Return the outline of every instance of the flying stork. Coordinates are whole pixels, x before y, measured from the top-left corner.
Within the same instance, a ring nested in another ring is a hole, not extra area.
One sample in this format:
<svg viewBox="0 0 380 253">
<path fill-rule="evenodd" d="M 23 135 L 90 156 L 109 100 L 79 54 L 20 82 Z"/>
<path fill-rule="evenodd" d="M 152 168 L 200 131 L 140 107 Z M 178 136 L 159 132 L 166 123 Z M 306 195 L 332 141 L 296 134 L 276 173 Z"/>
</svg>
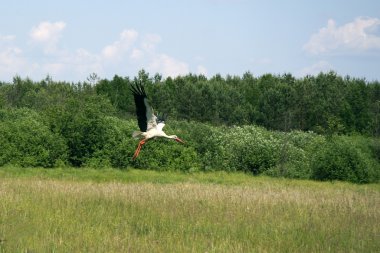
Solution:
<svg viewBox="0 0 380 253">
<path fill-rule="evenodd" d="M 162 137 L 174 140 L 181 143 L 185 142 L 179 138 L 175 135 L 168 135 L 162 130 L 165 125 L 165 120 L 166 116 L 164 114 L 160 115 L 155 115 L 152 108 L 149 104 L 145 91 L 144 87 L 141 82 L 136 82 L 136 84 L 131 86 L 130 88 L 133 94 L 136 107 L 136 111 L 138 124 L 140 131 L 136 131 L 131 135 L 135 138 L 142 138 L 134 154 L 132 159 L 135 160 L 139 154 L 142 147 L 148 140 L 158 137 Z"/>
</svg>

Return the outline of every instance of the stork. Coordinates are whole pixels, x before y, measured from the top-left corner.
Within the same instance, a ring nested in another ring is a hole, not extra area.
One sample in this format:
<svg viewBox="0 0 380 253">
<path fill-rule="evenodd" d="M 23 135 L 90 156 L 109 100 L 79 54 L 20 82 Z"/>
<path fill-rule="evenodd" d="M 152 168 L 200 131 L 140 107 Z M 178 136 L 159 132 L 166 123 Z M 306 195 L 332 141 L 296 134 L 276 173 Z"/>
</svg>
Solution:
<svg viewBox="0 0 380 253">
<path fill-rule="evenodd" d="M 142 147 L 148 140 L 158 137 L 162 137 L 174 140 L 181 143 L 185 142 L 179 138 L 175 135 L 168 135 L 162 130 L 165 125 L 165 120 L 166 116 L 164 114 L 160 115 L 155 115 L 152 108 L 149 104 L 145 91 L 144 87 L 141 82 L 136 82 L 136 84 L 131 86 L 130 88 L 133 94 L 136 107 L 136 111 L 138 124 L 140 131 L 133 132 L 132 136 L 135 138 L 141 138 L 141 139 L 135 152 L 132 159 L 135 160 L 139 154 Z"/>
</svg>

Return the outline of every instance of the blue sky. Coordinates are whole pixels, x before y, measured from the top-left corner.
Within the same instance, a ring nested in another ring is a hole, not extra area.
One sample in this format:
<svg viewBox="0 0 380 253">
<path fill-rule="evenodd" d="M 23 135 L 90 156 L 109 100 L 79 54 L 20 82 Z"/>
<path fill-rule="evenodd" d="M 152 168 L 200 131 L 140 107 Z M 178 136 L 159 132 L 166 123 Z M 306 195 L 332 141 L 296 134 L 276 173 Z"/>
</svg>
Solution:
<svg viewBox="0 0 380 253">
<path fill-rule="evenodd" d="M 59 1 L 0 0 L 2 12 L 0 16 L 0 81 L 11 81 L 14 76 L 29 77 L 35 80 L 43 79 L 49 74 L 54 80 L 83 81 L 92 73 L 96 73 L 102 78 L 112 78 L 115 74 L 134 77 L 142 67 L 151 74 L 160 73 L 165 77 L 183 75 L 190 73 L 203 74 L 210 77 L 216 74 L 227 75 L 242 75 L 249 70 L 255 77 L 267 73 L 277 74 L 290 73 L 297 77 L 332 70 L 343 76 L 348 75 L 369 80 L 380 80 L 380 0 L 321 0 L 315 1 L 287 0 L 166 0 L 130 1 L 126 0 L 88 1 L 71 0 Z"/>
</svg>

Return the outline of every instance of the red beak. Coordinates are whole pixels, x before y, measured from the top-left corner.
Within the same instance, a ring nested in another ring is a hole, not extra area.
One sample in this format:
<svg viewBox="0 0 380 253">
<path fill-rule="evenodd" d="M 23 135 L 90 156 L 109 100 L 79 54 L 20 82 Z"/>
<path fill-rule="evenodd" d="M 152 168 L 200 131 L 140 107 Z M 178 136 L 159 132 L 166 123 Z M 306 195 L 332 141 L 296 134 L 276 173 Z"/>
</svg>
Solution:
<svg viewBox="0 0 380 253">
<path fill-rule="evenodd" d="M 174 141 L 178 141 L 177 142 L 185 144 L 185 142 L 179 138 L 178 137 L 174 139 L 176 140 Z"/>
</svg>

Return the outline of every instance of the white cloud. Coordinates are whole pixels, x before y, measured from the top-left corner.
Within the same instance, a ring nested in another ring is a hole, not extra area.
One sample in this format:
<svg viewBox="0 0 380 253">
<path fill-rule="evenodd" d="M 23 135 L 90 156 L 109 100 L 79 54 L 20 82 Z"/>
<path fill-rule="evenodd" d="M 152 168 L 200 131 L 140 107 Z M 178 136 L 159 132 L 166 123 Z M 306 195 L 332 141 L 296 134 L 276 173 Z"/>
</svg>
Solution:
<svg viewBox="0 0 380 253">
<path fill-rule="evenodd" d="M 375 30 L 380 27 L 380 19 L 376 18 L 371 18 L 358 17 L 354 21 L 338 27 L 333 19 L 328 20 L 327 26 L 320 29 L 318 33 L 312 35 L 310 39 L 303 47 L 304 50 L 313 54 L 320 54 L 335 50 L 356 50 L 363 51 L 373 49 L 380 49 L 380 37 L 372 33 Z"/>
<path fill-rule="evenodd" d="M 131 53 L 130 56 L 131 59 L 135 60 L 139 60 L 143 58 L 144 54 L 145 53 L 141 50 L 136 48 L 134 48 Z"/>
<path fill-rule="evenodd" d="M 310 66 L 305 67 L 299 71 L 298 75 L 301 76 L 312 75 L 316 75 L 320 73 L 321 72 L 327 72 L 333 69 L 333 67 L 329 62 L 322 60 Z"/>
<path fill-rule="evenodd" d="M 0 33 L 0 43 L 9 42 L 13 41 L 15 38 L 15 36 L 13 35 L 1 35 Z"/>
<path fill-rule="evenodd" d="M 164 77 L 171 76 L 176 76 L 185 74 L 189 72 L 189 68 L 187 64 L 164 53 L 157 52 L 156 46 L 163 39 L 157 34 L 147 34 L 139 36 L 138 32 L 132 29 L 133 30 L 124 30 L 120 35 L 119 39 L 106 47 L 105 46 L 101 53 L 101 58 L 105 60 L 109 63 L 118 63 L 118 66 L 128 66 L 128 65 L 136 67 L 137 62 L 142 68 L 146 68 L 148 71 L 161 73 Z"/>
<path fill-rule="evenodd" d="M 23 55 L 23 51 L 19 48 L 15 46 L 11 46 L 6 48 L 0 49 L 0 80 L 10 80 L 16 75 L 24 75 L 29 76 L 37 69 L 38 65 L 34 63 L 29 63 L 28 59 Z"/>
<path fill-rule="evenodd" d="M 161 37 L 159 35 L 155 34 L 146 34 L 142 43 L 142 48 L 144 51 L 151 52 L 155 50 L 157 44 L 161 42 Z"/>
<path fill-rule="evenodd" d="M 0 66 L 1 72 L 5 71 L 5 69 L 11 69 L 17 66 L 19 66 L 23 64 L 24 63 L 24 59 L 22 57 L 22 50 L 16 47 L 10 47 L 3 50 L 0 53 Z"/>
<path fill-rule="evenodd" d="M 75 68 L 75 69 L 71 70 L 74 71 L 81 75 L 87 75 L 90 73 L 95 73 L 102 74 L 103 70 L 102 60 L 100 56 L 96 54 L 93 54 L 84 49 L 78 49 L 68 62 L 71 66 Z"/>
<path fill-rule="evenodd" d="M 180 61 L 165 54 L 157 54 L 152 60 L 149 66 L 149 71 L 151 71 L 161 73 L 164 77 L 171 76 L 173 77 L 186 74 L 189 73 L 189 68 L 187 63 L 183 62 Z"/>
<path fill-rule="evenodd" d="M 102 60 L 100 56 L 96 54 L 93 54 L 84 49 L 81 48 L 72 53 L 68 51 L 61 52 L 59 56 L 55 58 L 51 62 L 45 63 L 41 66 L 41 69 L 44 73 L 52 75 L 55 77 L 63 78 L 65 75 L 86 76 L 90 73 L 96 72 L 94 73 L 102 74 L 103 71 Z"/>
<path fill-rule="evenodd" d="M 162 41 L 161 37 L 157 34 L 144 34 L 140 35 L 135 29 L 126 29 L 121 32 L 116 40 L 106 45 L 99 52 L 91 52 L 83 48 L 75 49 L 62 48 L 61 44 L 62 32 L 67 25 L 61 21 L 59 22 L 42 22 L 32 28 L 29 34 L 30 38 L 30 43 L 24 44 L 24 48 L 16 46 L 15 36 L 11 35 L 0 35 L 0 78 L 5 79 L 10 79 L 17 74 L 34 78 L 43 78 L 49 74 L 55 79 L 71 81 L 83 80 L 91 73 L 96 73 L 101 76 L 119 74 L 132 74 L 124 71 L 136 71 L 144 67 L 147 71 L 161 73 L 164 77 L 183 75 L 189 73 L 189 67 L 187 63 L 175 58 L 171 55 L 158 51 L 157 45 Z M 198 73 L 207 74 L 207 69 L 200 64 L 197 68 Z M 36 46 L 42 48 L 42 51 L 34 50 Z"/>
<path fill-rule="evenodd" d="M 106 60 L 118 62 L 118 61 L 122 60 L 124 54 L 130 49 L 137 39 L 138 37 L 138 32 L 132 29 L 130 30 L 126 30 L 122 31 L 120 35 L 118 40 L 107 46 L 102 50 L 102 55 Z"/>
<path fill-rule="evenodd" d="M 60 37 L 60 32 L 65 28 L 66 24 L 63 22 L 53 22 L 55 23 L 47 22 L 41 22 L 37 27 L 33 27 L 30 34 L 31 38 L 36 41 L 43 42 L 48 42 L 52 40 L 56 40 Z"/>
<path fill-rule="evenodd" d="M 23 51 L 19 48 L 15 47 L 10 47 L 4 50 L 5 51 L 0 52 L 0 54 L 2 61 L 1 61 L 2 63 L 12 65 L 13 61 L 14 63 L 13 59 L 14 59 L 21 56 L 22 52 Z"/>
<path fill-rule="evenodd" d="M 9 79 L 17 74 L 25 71 L 27 67 L 27 60 L 24 58 L 22 49 L 18 47 L 14 44 L 15 36 L 13 35 L 0 35 L 0 78 L 4 80 L 5 79 Z"/>
<path fill-rule="evenodd" d="M 198 65 L 197 68 L 197 74 L 201 74 L 205 76 L 209 75 L 208 74 L 208 70 L 207 72 L 206 66 L 205 68 L 203 65 Z"/>
<path fill-rule="evenodd" d="M 41 22 L 39 25 L 32 28 L 30 33 L 30 37 L 34 43 L 41 44 L 44 48 L 45 53 L 49 54 L 50 53 L 54 53 L 56 50 L 56 46 L 61 36 L 62 31 L 63 31 L 67 24 L 61 21 L 57 22 L 50 22 L 44 21 L 46 22 Z"/>
</svg>

